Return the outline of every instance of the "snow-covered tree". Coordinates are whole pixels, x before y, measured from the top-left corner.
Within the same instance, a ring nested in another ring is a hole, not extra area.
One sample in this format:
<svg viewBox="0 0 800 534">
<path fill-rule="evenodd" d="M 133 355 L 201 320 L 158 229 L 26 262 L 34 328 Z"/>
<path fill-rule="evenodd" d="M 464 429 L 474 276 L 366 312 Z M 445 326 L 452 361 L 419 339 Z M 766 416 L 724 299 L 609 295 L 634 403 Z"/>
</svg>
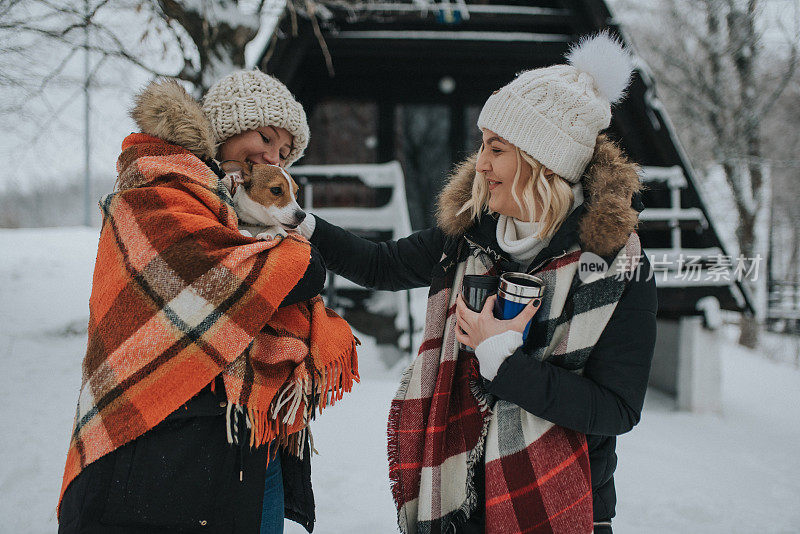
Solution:
<svg viewBox="0 0 800 534">
<path fill-rule="evenodd" d="M 775 299 L 773 303 L 777 308 L 797 307 L 800 302 L 800 294 L 796 293 L 800 287 L 800 204 L 797 199 L 800 198 L 800 130 L 797 126 L 800 122 L 800 76 L 796 76 L 796 81 L 790 84 L 776 105 L 777 111 L 769 119 L 765 128 L 768 147 L 773 148 L 774 154 L 770 159 L 772 165 L 773 207 L 770 229 L 771 267 L 772 282 L 777 282 L 772 288 Z M 796 321 L 777 325 L 800 333 L 800 321 Z"/>
<path fill-rule="evenodd" d="M 83 0 L 0 0 L 0 77 L 0 84 L 30 85 L 32 91 L 41 90 L 42 83 L 58 78 L 75 56 L 88 49 L 94 59 L 95 71 L 109 58 L 120 59 L 153 75 L 173 77 L 191 84 L 199 96 L 218 79 L 234 70 L 247 67 L 246 46 L 262 34 L 271 34 L 276 18 L 288 7 L 293 16 L 302 15 L 316 19 L 322 9 L 319 0 Z M 26 59 L 42 49 L 49 49 L 56 57 L 47 62 L 49 71 L 33 74 L 26 66 Z M 87 27 L 89 35 L 88 45 L 86 38 Z"/>
<path fill-rule="evenodd" d="M 246 67 L 245 48 L 257 35 L 266 16 L 283 7 L 283 2 L 264 0 L 140 0 L 138 7 L 148 13 L 147 31 L 158 31 L 167 44 L 180 51 L 181 57 L 180 69 L 172 75 L 193 84 L 201 94 L 217 80 L 232 71 Z"/>
<path fill-rule="evenodd" d="M 770 148 L 766 146 L 765 124 L 768 118 L 779 110 L 775 105 L 795 77 L 798 63 L 798 27 L 790 21 L 782 21 L 777 30 L 765 23 L 764 0 L 664 0 L 656 4 L 620 0 L 617 13 L 628 12 L 623 18 L 637 46 L 652 68 L 681 129 L 694 160 L 721 165 L 734 200 L 738 222 L 736 233 L 740 254 L 748 258 L 755 257 L 760 249 L 756 224 L 769 197 Z M 739 342 L 753 348 L 758 343 L 758 322 L 755 317 L 743 316 Z M 765 46 L 767 29 L 773 33 L 777 31 L 784 40 L 779 46 Z M 652 31 L 655 27 L 672 31 Z"/>
</svg>

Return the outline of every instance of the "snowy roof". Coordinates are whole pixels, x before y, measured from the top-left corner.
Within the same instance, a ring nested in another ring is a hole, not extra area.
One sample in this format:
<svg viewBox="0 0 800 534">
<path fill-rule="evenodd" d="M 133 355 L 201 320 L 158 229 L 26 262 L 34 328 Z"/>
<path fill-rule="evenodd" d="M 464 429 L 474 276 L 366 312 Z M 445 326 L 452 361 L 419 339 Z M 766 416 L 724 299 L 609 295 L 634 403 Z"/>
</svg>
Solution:
<svg viewBox="0 0 800 534">
<path fill-rule="evenodd" d="M 487 41 L 542 42 L 559 42 L 568 43 L 573 39 L 568 35 L 518 32 L 488 32 L 466 31 L 444 31 L 374 30 L 372 31 L 343 31 L 335 33 L 338 39 L 384 39 L 395 40 L 399 39 L 408 40 L 454 40 Z"/>
<path fill-rule="evenodd" d="M 640 166 L 641 172 L 641 178 L 643 182 L 662 182 L 671 187 L 684 188 L 688 186 L 688 184 L 682 168 L 676 165 L 668 167 L 646 166 Z"/>
<path fill-rule="evenodd" d="M 356 12 L 373 12 L 377 13 L 388 12 L 409 12 L 452 11 L 457 11 L 468 14 L 474 13 L 487 14 L 541 16 L 567 16 L 571 13 L 568 9 L 533 6 L 515 5 L 496 5 L 459 3 L 455 5 L 448 2 L 443 3 L 423 2 L 406 3 L 399 2 L 395 3 L 360 3 L 349 7 Z"/>
</svg>

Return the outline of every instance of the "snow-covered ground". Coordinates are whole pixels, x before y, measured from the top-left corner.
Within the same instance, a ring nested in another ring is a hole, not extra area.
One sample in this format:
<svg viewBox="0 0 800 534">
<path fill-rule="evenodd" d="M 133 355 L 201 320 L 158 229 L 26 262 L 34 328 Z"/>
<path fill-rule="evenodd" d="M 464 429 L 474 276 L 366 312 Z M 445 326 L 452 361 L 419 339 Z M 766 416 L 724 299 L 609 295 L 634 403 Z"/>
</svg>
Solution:
<svg viewBox="0 0 800 534">
<path fill-rule="evenodd" d="M 724 413 L 715 416 L 675 412 L 671 399 L 649 391 L 642 422 L 633 432 L 618 439 L 620 459 L 616 478 L 619 501 L 616 533 L 800 533 L 800 371 L 790 364 L 776 362 L 730 343 L 723 354 Z M 97 237 L 95 229 L 0 230 L 0 351 L 4 371 L 0 374 L 0 490 L 0 533 L 55 533 L 55 509 L 80 379 L 80 364 L 85 346 L 87 304 Z M 360 354 L 362 381 L 351 394 L 325 412 L 314 425 L 315 443 L 321 454 L 315 457 L 313 478 L 317 508 L 317 532 L 323 534 L 349 532 L 370 534 L 396 532 L 394 507 L 390 497 L 385 454 L 385 426 L 389 403 L 396 388 L 399 369 L 385 369 L 371 340 L 365 339 Z M 795 350 L 793 341 L 784 344 L 770 337 L 770 350 Z M 299 526 L 287 523 L 288 534 L 304 533 Z"/>
</svg>

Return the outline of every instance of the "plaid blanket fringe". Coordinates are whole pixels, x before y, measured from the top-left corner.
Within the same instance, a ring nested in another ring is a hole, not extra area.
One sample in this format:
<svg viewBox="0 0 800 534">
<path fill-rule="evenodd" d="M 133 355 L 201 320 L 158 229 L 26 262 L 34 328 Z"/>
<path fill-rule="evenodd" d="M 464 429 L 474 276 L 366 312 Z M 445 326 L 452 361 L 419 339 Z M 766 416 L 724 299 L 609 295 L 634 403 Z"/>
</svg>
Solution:
<svg viewBox="0 0 800 534">
<path fill-rule="evenodd" d="M 306 433 L 310 436 L 308 424 L 317 413 L 334 404 L 352 390 L 353 383 L 359 381 L 356 347 L 360 342 L 353 336 L 351 345 L 338 356 L 333 358 L 324 366 L 317 368 L 310 356 L 309 361 L 297 366 L 292 374 L 274 395 L 266 408 L 260 408 L 251 396 L 248 405 L 241 404 L 241 400 L 228 403 L 228 443 L 237 443 L 236 433 L 232 431 L 231 414 L 238 410 L 246 415 L 245 421 L 248 431 L 248 446 L 258 447 L 278 440 L 281 446 L 299 458 L 303 459 Z M 248 387 L 241 379 L 226 373 L 223 377 L 230 397 L 238 399 L 236 392 L 243 392 Z M 313 300 L 314 305 L 325 311 L 321 297 Z M 263 334 L 254 340 L 254 344 L 265 341 Z"/>
</svg>

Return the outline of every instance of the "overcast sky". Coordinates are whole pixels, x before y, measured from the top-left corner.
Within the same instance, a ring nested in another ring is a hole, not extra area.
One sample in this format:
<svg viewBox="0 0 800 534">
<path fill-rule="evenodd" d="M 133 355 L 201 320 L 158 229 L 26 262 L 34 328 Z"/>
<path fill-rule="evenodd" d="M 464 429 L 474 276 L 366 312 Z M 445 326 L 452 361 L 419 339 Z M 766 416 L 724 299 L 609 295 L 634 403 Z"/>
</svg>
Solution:
<svg viewBox="0 0 800 534">
<path fill-rule="evenodd" d="M 21 115 L 2 116 L 6 125 L 0 129 L 0 156 L 5 163 L 4 172 L 0 174 L 0 190 L 11 187 L 24 190 L 36 184 L 84 180 L 84 92 L 82 86 L 84 58 L 81 52 L 67 61 L 63 76 L 50 83 L 42 94 L 25 101 L 26 118 Z M 92 178 L 104 181 L 113 180 L 116 174 L 116 161 L 123 138 L 137 129 L 128 115 L 134 94 L 154 78 L 151 73 L 120 60 L 105 60 L 97 71 L 95 84 L 90 93 L 91 118 L 90 123 L 90 157 Z M 157 36 L 152 35 L 140 42 L 145 26 L 144 17 L 128 12 L 120 17 L 117 12 L 109 12 L 104 23 L 122 30 L 117 32 L 131 43 L 142 58 L 166 72 L 177 72 L 181 60 L 175 51 L 164 52 Z M 31 49 L 28 55 L 35 72 L 46 72 L 60 64 L 69 52 L 65 47 L 51 46 Z M 268 13 L 262 19 L 262 30 L 246 50 L 248 61 L 254 62 L 268 41 L 276 18 Z M 26 96 L 22 91 L 4 88 L 0 96 L 0 109 L 11 103 L 17 103 Z M 96 68 L 100 57 L 90 57 L 91 70 Z"/>
</svg>

